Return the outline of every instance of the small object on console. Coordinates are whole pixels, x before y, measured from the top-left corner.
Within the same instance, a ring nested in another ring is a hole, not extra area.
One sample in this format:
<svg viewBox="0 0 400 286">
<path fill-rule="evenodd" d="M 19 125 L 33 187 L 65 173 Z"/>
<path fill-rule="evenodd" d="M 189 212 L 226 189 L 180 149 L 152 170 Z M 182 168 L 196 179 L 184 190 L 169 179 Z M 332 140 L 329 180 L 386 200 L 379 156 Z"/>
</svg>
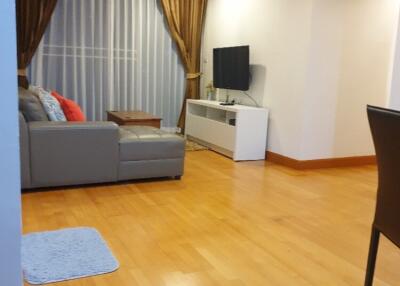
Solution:
<svg viewBox="0 0 400 286">
<path fill-rule="evenodd" d="M 225 106 L 231 106 L 235 105 L 235 100 L 230 101 L 232 102 L 225 101 L 227 102 L 221 102 L 220 105 Z"/>
</svg>

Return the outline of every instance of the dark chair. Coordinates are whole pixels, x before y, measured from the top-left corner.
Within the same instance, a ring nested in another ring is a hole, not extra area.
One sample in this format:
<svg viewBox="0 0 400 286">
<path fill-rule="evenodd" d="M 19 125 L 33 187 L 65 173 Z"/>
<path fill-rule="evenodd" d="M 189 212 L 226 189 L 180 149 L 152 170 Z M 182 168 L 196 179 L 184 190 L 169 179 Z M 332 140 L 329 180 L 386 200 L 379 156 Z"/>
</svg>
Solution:
<svg viewBox="0 0 400 286">
<path fill-rule="evenodd" d="M 384 235 L 394 243 L 398 247 L 400 247 L 400 112 L 392 110 L 370 106 L 367 109 L 370 126 L 376 153 L 378 169 L 378 187 L 376 208 L 371 237 L 367 268 L 365 282 L 365 286 L 372 286 L 373 280 L 380 235 Z"/>
</svg>

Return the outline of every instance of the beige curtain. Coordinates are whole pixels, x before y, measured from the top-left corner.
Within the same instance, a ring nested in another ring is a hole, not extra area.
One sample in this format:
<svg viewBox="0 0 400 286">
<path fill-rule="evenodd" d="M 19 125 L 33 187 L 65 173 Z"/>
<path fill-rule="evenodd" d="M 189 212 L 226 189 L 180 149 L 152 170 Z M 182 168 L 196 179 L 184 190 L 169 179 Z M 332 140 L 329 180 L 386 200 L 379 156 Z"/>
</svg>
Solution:
<svg viewBox="0 0 400 286">
<path fill-rule="evenodd" d="M 201 42 L 202 32 L 206 9 L 207 4 L 207 0 L 161 0 L 164 13 L 172 36 L 178 47 L 183 64 L 187 73 L 186 92 L 178 124 L 182 131 L 184 130 L 186 106 L 186 99 L 200 99 L 200 68 Z"/>
</svg>

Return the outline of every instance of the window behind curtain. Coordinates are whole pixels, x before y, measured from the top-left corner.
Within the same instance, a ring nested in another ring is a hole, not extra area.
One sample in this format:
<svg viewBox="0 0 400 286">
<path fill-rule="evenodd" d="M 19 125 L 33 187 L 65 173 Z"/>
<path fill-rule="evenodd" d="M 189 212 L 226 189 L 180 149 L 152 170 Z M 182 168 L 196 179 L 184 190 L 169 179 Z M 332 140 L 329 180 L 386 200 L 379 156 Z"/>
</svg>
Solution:
<svg viewBox="0 0 400 286">
<path fill-rule="evenodd" d="M 165 24 L 161 8 L 157 0 L 59 0 L 51 22 L 32 62 L 30 69 L 31 84 L 58 91 L 65 96 L 78 102 L 87 116 L 88 120 L 105 120 L 105 110 L 142 110 L 163 117 L 162 126 L 175 128 L 183 100 L 185 84 L 184 71 L 175 47 Z"/>
</svg>

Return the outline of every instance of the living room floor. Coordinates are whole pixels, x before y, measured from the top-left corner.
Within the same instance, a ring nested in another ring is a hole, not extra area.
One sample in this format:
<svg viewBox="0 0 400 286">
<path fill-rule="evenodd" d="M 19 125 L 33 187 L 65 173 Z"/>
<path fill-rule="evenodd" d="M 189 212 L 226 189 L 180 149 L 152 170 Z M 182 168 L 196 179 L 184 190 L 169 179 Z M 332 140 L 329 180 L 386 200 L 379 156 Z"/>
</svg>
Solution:
<svg viewBox="0 0 400 286">
<path fill-rule="evenodd" d="M 237 163 L 210 151 L 187 152 L 185 174 L 180 181 L 172 180 L 141 181 L 128 183 L 53 190 L 25 193 L 23 197 L 23 233 L 79 226 L 91 226 L 99 230 L 121 264 L 120 270 L 110 274 L 59 283 L 60 286 L 145 285 L 314 285 L 363 285 L 364 276 L 376 191 L 377 175 L 375 166 L 305 171 L 298 171 L 262 161 Z M 400 285 L 400 251 L 386 239 L 382 239 L 378 258 L 375 285 Z"/>
</svg>

